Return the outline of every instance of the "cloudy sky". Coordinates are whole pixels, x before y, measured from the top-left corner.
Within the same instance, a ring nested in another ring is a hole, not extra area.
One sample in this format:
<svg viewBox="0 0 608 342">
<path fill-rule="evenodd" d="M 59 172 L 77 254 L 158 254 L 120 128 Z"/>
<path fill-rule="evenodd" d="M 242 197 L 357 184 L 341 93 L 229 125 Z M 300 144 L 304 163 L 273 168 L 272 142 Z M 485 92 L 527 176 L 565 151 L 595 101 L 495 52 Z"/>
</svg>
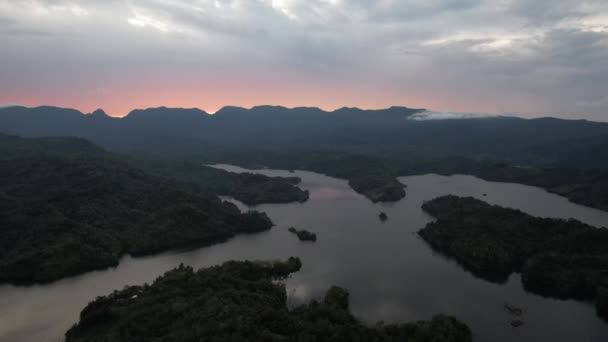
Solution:
<svg viewBox="0 0 608 342">
<path fill-rule="evenodd" d="M 33 105 L 46 104 L 77 108 L 87 113 L 101 106 L 111 115 L 123 115 L 132 109 L 158 106 L 197 107 L 213 112 L 225 105 L 253 106 L 259 104 L 276 104 L 288 106 L 317 106 L 327 109 L 349 106 L 376 108 L 398 105 L 429 108 L 435 110 L 486 113 L 517 113 L 522 116 L 547 115 L 608 121 L 608 1 L 550 0 L 154 0 L 0 0 L 0 102 Z"/>
</svg>

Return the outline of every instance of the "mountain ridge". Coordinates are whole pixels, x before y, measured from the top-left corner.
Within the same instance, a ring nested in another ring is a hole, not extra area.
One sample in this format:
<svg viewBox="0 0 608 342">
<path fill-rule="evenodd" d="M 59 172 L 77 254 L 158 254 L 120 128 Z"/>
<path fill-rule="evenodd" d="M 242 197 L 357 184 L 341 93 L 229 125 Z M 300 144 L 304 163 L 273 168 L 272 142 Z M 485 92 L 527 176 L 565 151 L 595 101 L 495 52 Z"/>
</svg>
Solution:
<svg viewBox="0 0 608 342">
<path fill-rule="evenodd" d="M 227 105 L 222 107 L 216 111 L 212 113 L 197 107 L 188 108 L 184 107 L 169 107 L 165 106 L 142 108 L 136 108 L 130 111 L 125 116 L 113 116 L 108 114 L 103 108 L 99 108 L 88 114 L 75 108 L 55 106 L 46 105 L 34 106 L 33 107 L 18 105 L 1 107 L 0 110 L 18 108 L 35 110 L 46 109 L 50 109 L 70 111 L 75 111 L 82 115 L 90 115 L 99 112 L 104 114 L 112 118 L 122 119 L 134 114 L 149 112 L 170 111 L 195 111 L 199 112 L 204 116 L 213 116 L 217 115 L 221 112 L 231 110 L 247 111 L 270 110 L 268 109 L 291 111 L 312 110 L 325 113 L 338 113 L 347 111 L 368 112 L 377 112 L 401 110 L 408 111 L 412 110 L 417 111 L 424 111 L 427 109 L 419 108 L 412 108 L 405 106 L 391 106 L 386 108 L 374 109 L 365 109 L 357 107 L 342 107 L 332 110 L 325 110 L 319 107 L 311 106 L 305 106 L 287 107 L 279 105 L 256 105 L 249 108 L 238 106 Z"/>
<path fill-rule="evenodd" d="M 164 106 L 141 108 L 136 108 L 130 111 L 125 116 L 114 116 L 107 113 L 103 108 L 99 108 L 89 113 L 73 108 L 67 107 L 48 105 L 33 106 L 13 105 L 8 106 L 0 106 L 0 111 L 7 110 L 51 110 L 60 111 L 66 114 L 69 112 L 82 115 L 82 116 L 104 115 L 110 118 L 119 119 L 124 119 L 134 114 L 146 114 L 164 111 L 165 114 L 172 115 L 177 113 L 196 112 L 200 113 L 202 117 L 215 116 L 223 112 L 232 111 L 242 111 L 246 112 L 264 110 L 304 111 L 302 110 L 315 111 L 330 114 L 350 112 L 351 114 L 363 112 L 372 113 L 376 113 L 400 111 L 417 111 L 415 112 L 433 111 L 423 108 L 412 108 L 405 106 L 396 105 L 377 109 L 353 107 L 345 106 L 331 110 L 326 110 L 319 107 L 311 106 L 303 106 L 289 107 L 278 105 L 256 105 L 248 108 L 241 106 L 226 105 L 214 112 L 209 112 L 197 107 L 170 107 Z M 585 119 L 563 118 L 550 116 L 526 117 L 503 115 L 491 115 L 493 116 L 458 118 L 435 119 L 438 120 L 465 120 L 494 119 L 511 119 L 529 121 L 549 121 L 572 122 L 582 122 L 608 125 L 608 122 Z"/>
<path fill-rule="evenodd" d="M 330 112 L 314 107 L 255 106 L 249 109 L 241 107 L 227 106 L 212 114 L 196 108 L 174 108 L 162 107 L 134 110 L 122 118 L 112 118 L 99 110 L 89 115 L 73 109 L 45 106 L 30 108 L 21 106 L 0 109 L 0 132 L 27 137 L 58 136 L 75 136 L 88 139 L 110 150 L 121 152 L 141 152 L 186 157 L 199 156 L 220 150 L 232 149 L 280 152 L 299 150 L 331 150 L 399 159 L 415 157 L 441 158 L 464 157 L 477 160 L 486 159 L 520 165 L 551 167 L 608 167 L 608 157 L 597 153 L 608 146 L 608 123 L 554 118 L 528 119 L 504 116 L 417 120 L 413 116 L 425 110 L 396 106 L 380 110 L 343 107 Z M 596 157 L 581 160 L 580 156 L 591 154 Z M 564 145 L 577 147 L 564 149 Z"/>
</svg>

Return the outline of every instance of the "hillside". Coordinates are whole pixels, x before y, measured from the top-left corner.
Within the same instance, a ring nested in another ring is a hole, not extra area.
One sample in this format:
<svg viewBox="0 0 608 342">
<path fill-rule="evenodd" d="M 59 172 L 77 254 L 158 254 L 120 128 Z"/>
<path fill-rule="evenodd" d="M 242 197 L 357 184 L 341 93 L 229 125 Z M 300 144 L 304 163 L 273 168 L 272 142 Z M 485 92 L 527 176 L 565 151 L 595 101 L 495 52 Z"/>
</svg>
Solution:
<svg viewBox="0 0 608 342">
<path fill-rule="evenodd" d="M 375 157 L 331 151 L 295 151 L 291 153 L 262 153 L 252 154 L 245 152 L 239 152 L 225 153 L 212 160 L 219 162 L 229 163 L 246 167 L 255 168 L 261 165 L 273 168 L 292 170 L 296 169 L 313 171 L 333 177 L 346 179 L 353 190 L 366 197 L 373 202 L 388 202 L 397 201 L 406 196 L 405 186 L 397 180 L 397 170 L 386 160 Z"/>
<path fill-rule="evenodd" d="M 608 211 L 608 155 L 608 124 L 581 120 L 566 120 L 551 118 L 527 119 L 508 117 L 418 121 L 410 118 L 423 110 L 403 107 L 393 107 L 381 110 L 363 110 L 355 108 L 344 108 L 329 112 L 313 107 L 288 108 L 277 106 L 258 106 L 252 108 L 226 107 L 212 115 L 200 110 L 161 107 L 133 111 L 123 118 L 111 118 L 101 111 L 86 115 L 74 110 L 52 107 L 12 107 L 0 109 L 0 131 L 28 136 L 47 136 L 70 135 L 87 138 L 115 152 L 134 154 L 180 162 L 171 164 L 141 163 L 141 157 L 137 165 L 156 175 L 174 177 L 200 185 L 206 183 L 206 177 L 217 179 L 216 171 L 205 169 L 196 163 L 231 163 L 249 167 L 267 166 L 276 168 L 309 170 L 348 180 L 354 190 L 375 202 L 387 202 L 399 200 L 405 196 L 405 190 L 395 177 L 422 173 L 471 174 L 491 181 L 514 182 L 541 187 L 566 197 L 573 202 Z M 247 175 L 211 189 L 249 203 L 303 201 L 307 195 L 280 179 L 267 183 L 258 180 L 254 186 L 248 186 L 254 176 Z"/>
<path fill-rule="evenodd" d="M 149 159 L 138 157 L 133 157 L 128 159 L 131 164 L 142 169 L 152 175 L 173 179 L 193 186 L 201 191 L 223 196 L 230 196 L 248 205 L 254 205 L 266 203 L 278 203 L 305 202 L 309 197 L 308 191 L 300 189 L 296 185 L 300 183 L 301 179 L 297 177 L 271 177 L 259 174 L 249 173 L 234 173 L 211 167 L 205 166 L 200 162 L 184 160 L 171 160 Z"/>
<path fill-rule="evenodd" d="M 0 263 L 0 282 L 23 283 L 45 282 L 91 270 L 114 266 L 123 254 L 142 255 L 177 248 L 205 245 L 227 239 L 239 233 L 251 233 L 269 229 L 273 225 L 266 215 L 255 212 L 241 214 L 235 205 L 218 200 L 215 194 L 171 179 L 152 176 L 80 139 L 25 139 L 4 136 L 0 141 L 0 150 L 6 152 L 0 158 Z"/>
<path fill-rule="evenodd" d="M 11 107 L 0 109 L 0 132 L 25 136 L 81 136 L 116 151 L 135 151 L 176 156 L 194 156 L 203 157 L 228 148 L 269 151 L 302 150 L 321 150 L 328 149 L 400 159 L 417 156 L 445 158 L 462 157 L 493 160 L 525 165 L 593 168 L 608 167 L 608 156 L 601 152 L 608 141 L 608 124 L 581 120 L 565 120 L 552 118 L 524 119 L 510 117 L 417 121 L 409 118 L 422 110 L 403 107 L 393 107 L 381 110 L 363 110 L 356 108 L 344 108 L 329 112 L 313 107 L 288 108 L 277 106 L 258 106 L 252 108 L 226 107 L 211 115 L 198 109 L 160 108 L 133 111 L 123 118 L 111 118 L 103 113 L 87 115 L 74 110 L 52 107 L 27 108 L 23 107 Z M 595 158 L 579 158 L 586 154 Z"/>
<path fill-rule="evenodd" d="M 472 340 L 471 333 L 467 326 L 451 317 L 439 315 L 428 321 L 371 327 L 361 324 L 349 311 L 349 293 L 344 289 L 335 286 L 328 290 L 325 299 L 288 310 L 285 286 L 272 280 L 282 279 L 301 267 L 299 259 L 291 258 L 285 262 L 266 263 L 256 262 L 228 262 L 222 265 L 196 271 L 190 267 L 182 266 L 166 273 L 149 285 L 128 287 L 104 297 L 99 297 L 82 310 L 79 322 L 66 333 L 66 342 L 125 341 L 294 341 L 377 341 L 429 342 L 434 341 L 468 342 Z"/>
<path fill-rule="evenodd" d="M 524 286 L 529 290 L 542 295 L 558 297 L 594 300 L 599 314 L 608 318 L 608 230 L 604 228 L 596 228 L 574 220 L 568 220 L 533 217 L 520 211 L 491 205 L 473 198 L 462 198 L 454 196 L 443 196 L 424 203 L 422 209 L 437 219 L 419 231 L 419 235 L 436 250 L 454 258 L 468 270 L 478 276 L 491 281 L 504 282 L 512 272 L 521 272 Z"/>
</svg>

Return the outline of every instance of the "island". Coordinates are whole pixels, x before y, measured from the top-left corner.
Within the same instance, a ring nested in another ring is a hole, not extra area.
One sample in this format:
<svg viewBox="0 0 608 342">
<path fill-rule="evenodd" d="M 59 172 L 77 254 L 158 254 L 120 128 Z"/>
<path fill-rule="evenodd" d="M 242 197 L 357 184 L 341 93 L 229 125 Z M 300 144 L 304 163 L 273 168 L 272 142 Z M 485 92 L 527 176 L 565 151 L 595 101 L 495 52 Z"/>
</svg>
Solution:
<svg viewBox="0 0 608 342">
<path fill-rule="evenodd" d="M 568 220 L 547 218 L 537 218 L 517 210 L 491 205 L 471 197 L 444 196 L 425 202 L 422 207 L 424 211 L 435 217 L 437 220 L 428 224 L 417 233 L 434 249 L 457 260 L 463 267 L 479 277 L 496 282 L 504 282 L 512 272 L 521 272 L 523 284 L 527 290 L 541 295 L 562 298 L 570 298 L 595 301 L 598 314 L 604 318 L 608 316 L 608 230 L 604 228 L 596 228 L 572 219 Z"/>
<path fill-rule="evenodd" d="M 439 158 L 431 160 L 417 159 L 405 161 L 393 161 L 399 174 L 404 176 L 434 173 L 445 175 L 452 175 L 461 174 L 472 175 L 488 181 L 515 183 L 539 187 L 551 192 L 567 198 L 571 202 L 603 210 L 608 212 L 608 169 L 604 168 L 533 167 L 529 166 L 517 166 L 504 162 L 496 162 L 463 158 Z"/>
<path fill-rule="evenodd" d="M 0 140 L 0 163 L 0 225 L 2 232 L 0 243 L 0 283 L 28 284 L 47 282 L 84 272 L 116 266 L 123 255 L 140 256 L 178 248 L 198 247 L 223 241 L 240 233 L 253 233 L 271 229 L 272 223 L 266 214 L 253 211 L 242 213 L 234 204 L 219 200 L 216 195 L 171 179 L 150 175 L 112 154 L 108 154 L 85 140 L 72 138 L 32 139 L 6 138 Z"/>
<path fill-rule="evenodd" d="M 507 312 L 511 315 L 511 326 L 516 328 L 519 327 L 523 326 L 525 323 L 523 319 L 523 309 L 507 304 L 505 304 L 504 307 Z"/>
<path fill-rule="evenodd" d="M 316 242 L 317 238 L 316 234 L 308 231 L 306 230 L 298 230 L 294 227 L 290 227 L 289 226 L 288 231 L 294 234 L 298 237 L 300 241 L 307 241 Z"/>
<path fill-rule="evenodd" d="M 395 176 L 383 175 L 373 175 L 363 175 L 354 177 L 349 180 L 349 185 L 357 192 L 362 194 L 373 202 L 395 202 L 403 198 L 406 194 L 404 188 L 405 186 L 397 180 Z"/>
<path fill-rule="evenodd" d="M 469 327 L 452 317 L 443 315 L 434 316 L 431 320 L 399 324 L 379 324 L 372 326 L 364 325 L 351 314 L 349 307 L 349 294 L 346 289 L 334 286 L 328 290 L 323 298 L 292 309 L 288 309 L 286 287 L 280 281 L 301 267 L 300 260 L 292 257 L 285 261 L 270 262 L 230 261 L 220 265 L 194 271 L 191 267 L 182 265 L 164 274 L 152 283 L 141 286 L 130 286 L 90 302 L 81 312 L 79 322 L 66 332 L 65 342 L 195 341 L 344 341 L 379 342 L 400 341 L 409 342 L 436 341 L 469 342 L 473 340 Z"/>
<path fill-rule="evenodd" d="M 385 221 L 389 218 L 388 217 L 386 213 L 384 212 L 380 212 L 380 214 L 378 216 L 380 220 L 384 222 Z"/>
</svg>

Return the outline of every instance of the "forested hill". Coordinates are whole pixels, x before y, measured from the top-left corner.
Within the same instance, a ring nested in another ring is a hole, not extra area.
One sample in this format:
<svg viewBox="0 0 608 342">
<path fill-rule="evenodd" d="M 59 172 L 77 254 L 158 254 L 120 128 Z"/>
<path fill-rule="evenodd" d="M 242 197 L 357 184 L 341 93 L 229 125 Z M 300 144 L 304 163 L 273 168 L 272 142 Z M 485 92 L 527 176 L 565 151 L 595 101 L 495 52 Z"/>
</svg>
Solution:
<svg viewBox="0 0 608 342">
<path fill-rule="evenodd" d="M 186 160 L 165 160 L 131 156 L 128 160 L 130 164 L 136 166 L 153 175 L 177 180 L 202 191 L 219 195 L 232 197 L 248 205 L 254 205 L 266 203 L 278 203 L 305 202 L 308 198 L 309 194 L 307 190 L 303 190 L 296 186 L 302 180 L 298 177 L 271 177 L 260 174 L 247 172 L 241 173 L 234 173 L 208 166 L 204 166 L 201 162 Z"/>
<path fill-rule="evenodd" d="M 392 324 L 369 327 L 362 324 L 349 311 L 349 293 L 344 289 L 335 286 L 328 290 L 325 299 L 288 310 L 285 286 L 274 280 L 281 279 L 298 270 L 301 264 L 299 259 L 291 258 L 284 262 L 265 263 L 259 262 L 228 262 L 222 265 L 194 271 L 191 267 L 181 266 L 163 275 L 149 285 L 128 287 L 104 297 L 99 297 L 82 310 L 79 323 L 75 325 L 66 333 L 66 342 L 92 342 L 111 341 L 120 342 L 143 341 L 269 341 L 299 342 L 304 341 L 417 342 L 472 342 L 472 335 L 468 327 L 454 318 L 442 315 L 435 316 L 432 320 L 401 324 Z"/>
<path fill-rule="evenodd" d="M 581 120 L 564 120 L 552 118 L 524 119 L 509 117 L 418 121 L 411 118 L 423 110 L 403 107 L 393 107 L 382 110 L 363 110 L 355 108 L 343 108 L 329 113 L 317 108 L 287 108 L 276 106 L 258 106 L 250 109 L 226 107 L 212 115 L 197 109 L 154 108 L 134 111 L 123 118 L 113 118 L 100 111 L 87 115 L 74 110 L 52 107 L 11 107 L 0 109 L 0 132 L 25 136 L 81 136 L 116 151 L 135 151 L 177 156 L 204 156 L 231 148 L 272 151 L 326 149 L 403 159 L 408 156 L 457 157 L 498 160 L 518 164 L 540 166 L 608 167 L 608 154 L 602 153 L 608 145 L 608 124 Z M 581 158 L 583 154 L 594 158 Z"/>
<path fill-rule="evenodd" d="M 435 249 L 442 253 L 452 257 L 477 276 L 493 281 L 506 281 L 511 273 L 520 271 L 526 289 L 543 295 L 564 298 L 589 299 L 594 300 L 599 314 L 608 319 L 608 229 L 593 227 L 575 220 L 569 220 L 533 217 L 520 211 L 491 205 L 470 197 L 443 196 L 424 203 L 422 209 L 437 219 L 419 231 L 419 235 Z"/>
<path fill-rule="evenodd" d="M 69 137 L 48 137 L 33 139 L 24 139 L 19 137 L 0 133 L 0 159 L 6 159 L 39 156 L 61 156 L 65 157 L 86 156 L 91 156 L 102 157 L 106 156 L 105 150 L 91 142 L 81 138 Z"/>
<path fill-rule="evenodd" d="M 308 200 L 308 193 L 296 186 L 301 180 L 297 177 L 270 177 L 258 174 L 248 173 L 234 173 L 211 167 L 205 166 L 201 163 L 187 160 L 171 159 L 156 159 L 138 155 L 126 155 L 107 152 L 100 147 L 82 138 L 66 137 L 24 138 L 0 134 L 0 159 L 53 157 L 70 158 L 85 158 L 112 163 L 118 162 L 141 170 L 148 174 L 174 180 L 180 182 L 185 188 L 220 196 L 230 196 L 246 204 L 251 205 L 266 203 L 277 203 L 302 202 Z"/>
<path fill-rule="evenodd" d="M 541 187 L 564 196 L 574 202 L 608 211 L 608 127 L 608 123 L 549 118 L 529 119 L 506 117 L 417 121 L 412 119 L 424 111 L 402 107 L 393 107 L 383 110 L 363 110 L 347 107 L 329 113 L 317 108 L 287 108 L 275 106 L 259 106 L 250 109 L 226 107 L 212 115 L 197 109 L 154 108 L 134 111 L 123 118 L 112 118 L 101 110 L 87 115 L 74 110 L 52 107 L 12 107 L 0 109 L 0 131 L 29 136 L 46 136 L 69 135 L 85 137 L 115 152 L 130 154 L 144 154 L 153 159 L 161 158 L 170 161 L 188 159 L 189 163 L 165 165 L 159 162 L 149 163 L 138 157 L 136 166 L 158 176 L 168 176 L 200 185 L 215 184 L 209 190 L 232 196 L 249 204 L 269 202 L 304 201 L 307 195 L 288 184 L 290 180 L 268 182 L 262 185 L 254 176 L 228 177 L 196 164 L 201 162 L 232 163 L 244 166 L 266 166 L 309 170 L 348 180 L 353 189 L 373 201 L 397 201 L 407 193 L 395 177 L 422 173 L 471 174 L 492 181 L 516 182 Z M 207 182 L 220 177 L 224 182 Z"/>
<path fill-rule="evenodd" d="M 116 265 L 123 254 L 142 255 L 175 248 L 197 246 L 217 242 L 241 233 L 257 232 L 270 229 L 272 223 L 266 215 L 256 212 L 241 213 L 235 205 L 220 201 L 210 186 L 204 187 L 167 177 L 153 176 L 134 166 L 132 162 L 106 152 L 85 140 L 74 138 L 25 139 L 0 135 L 0 201 L 0 282 L 23 283 L 44 282 L 87 271 Z M 295 180 L 275 180 L 261 175 L 248 183 L 251 187 L 243 191 L 251 195 L 268 190 L 265 186 L 250 185 L 279 182 L 299 191 L 292 184 Z M 219 170 L 213 170 L 214 181 L 234 186 L 223 190 L 239 192 L 240 176 Z M 284 199 L 286 189 L 281 186 L 279 196 Z"/>
</svg>

